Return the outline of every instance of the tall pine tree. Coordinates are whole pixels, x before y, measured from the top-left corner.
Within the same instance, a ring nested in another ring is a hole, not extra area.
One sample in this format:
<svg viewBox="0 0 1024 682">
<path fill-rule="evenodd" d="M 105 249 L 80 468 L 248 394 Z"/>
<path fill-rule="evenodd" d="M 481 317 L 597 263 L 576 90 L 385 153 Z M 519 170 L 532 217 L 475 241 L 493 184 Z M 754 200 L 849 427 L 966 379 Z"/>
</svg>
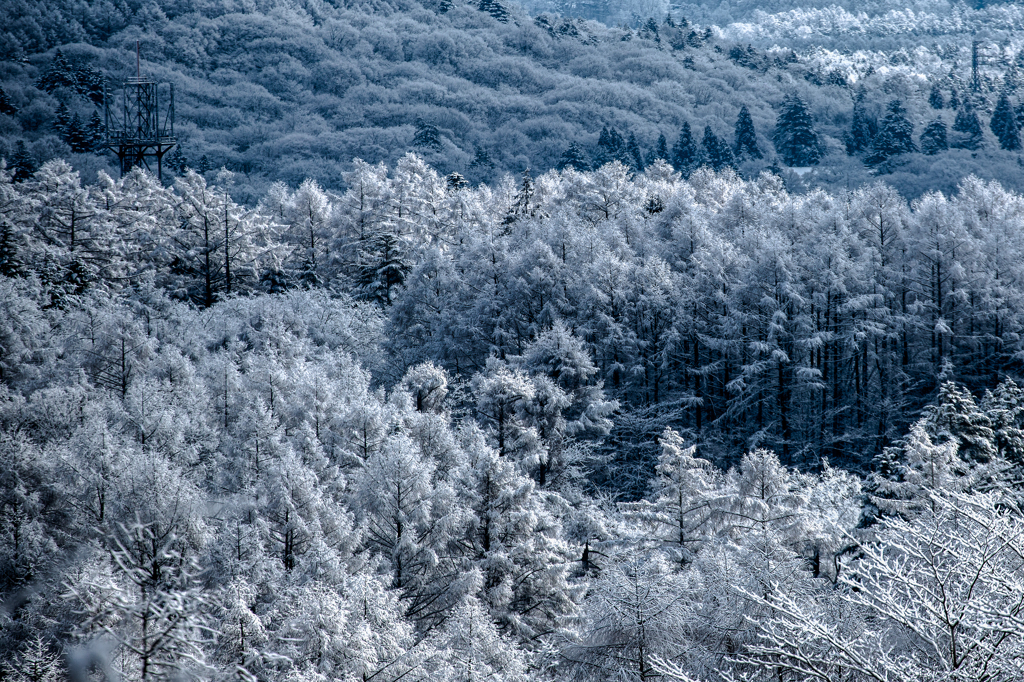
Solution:
<svg viewBox="0 0 1024 682">
<path fill-rule="evenodd" d="M 746 156 L 752 159 L 761 159 L 763 155 L 757 144 L 756 134 L 751 116 L 746 105 L 742 105 L 735 126 L 735 136 L 734 149 L 736 157 L 740 159 Z"/>
<path fill-rule="evenodd" d="M 688 177 L 697 166 L 699 159 L 699 153 L 693 138 L 691 128 L 689 122 L 684 122 L 678 139 L 674 145 L 672 151 L 672 158 L 669 159 L 674 168 L 681 173 L 684 177 Z"/>
<path fill-rule="evenodd" d="M 578 143 L 572 142 L 569 146 L 563 153 L 557 165 L 558 170 L 563 170 L 570 168 L 582 172 L 590 170 L 590 165 L 585 153 Z"/>
<path fill-rule="evenodd" d="M 814 128 L 813 120 L 804 101 L 795 95 L 789 95 L 784 101 L 778 117 L 773 137 L 773 143 L 783 162 L 790 166 L 808 166 L 817 164 L 823 153 L 818 135 Z"/>
<path fill-rule="evenodd" d="M 851 130 L 846 140 L 847 153 L 850 155 L 870 149 L 878 128 L 876 121 L 867 113 L 864 103 L 866 93 L 862 86 L 855 100 L 852 116 Z"/>
<path fill-rule="evenodd" d="M 984 147 L 984 140 L 982 128 L 977 115 L 969 100 L 965 100 L 957 113 L 952 130 L 959 134 L 953 139 L 952 147 L 971 150 L 976 150 Z"/>
<path fill-rule="evenodd" d="M 1016 151 L 1022 148 L 1019 129 L 1013 108 L 1005 91 L 999 99 L 990 121 L 991 130 L 999 140 L 1001 148 L 1008 151 Z"/>
<path fill-rule="evenodd" d="M 872 154 L 868 157 L 867 162 L 873 164 L 880 164 L 894 156 L 917 150 L 912 138 L 913 126 L 906 116 L 906 111 L 900 100 L 895 99 L 890 101 L 887 107 L 887 113 L 881 124 L 872 145 Z"/>
<path fill-rule="evenodd" d="M 653 165 L 655 161 L 660 160 L 668 162 L 670 158 L 670 154 L 667 145 L 667 140 L 663 134 L 660 134 L 657 141 L 655 148 L 649 153 L 646 165 L 648 166 Z"/>
<path fill-rule="evenodd" d="M 947 136 L 947 127 L 945 123 L 941 118 L 937 118 L 929 123 L 920 136 L 920 148 L 923 153 L 929 155 L 934 155 L 949 148 Z"/>
</svg>

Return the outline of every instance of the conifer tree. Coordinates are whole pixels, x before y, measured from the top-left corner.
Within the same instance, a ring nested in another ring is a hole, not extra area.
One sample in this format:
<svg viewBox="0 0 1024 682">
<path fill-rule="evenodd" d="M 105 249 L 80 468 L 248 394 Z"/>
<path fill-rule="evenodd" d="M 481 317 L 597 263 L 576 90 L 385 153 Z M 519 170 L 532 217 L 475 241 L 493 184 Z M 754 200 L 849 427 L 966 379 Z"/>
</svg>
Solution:
<svg viewBox="0 0 1024 682">
<path fill-rule="evenodd" d="M 851 129 L 846 141 L 847 153 L 852 154 L 870 149 L 873 140 L 877 132 L 877 122 L 865 111 L 864 102 L 866 92 L 862 87 L 855 100 L 852 116 Z"/>
<path fill-rule="evenodd" d="M 995 445 L 998 457 L 1003 458 L 1019 470 L 1024 463 L 1024 391 L 1008 378 L 991 392 L 987 391 L 980 408 L 991 421 Z"/>
<path fill-rule="evenodd" d="M 480 0 L 478 7 L 479 10 L 487 13 L 500 22 L 507 23 L 511 17 L 508 8 L 499 0 Z"/>
<path fill-rule="evenodd" d="M 940 110 L 945 106 L 945 102 L 944 97 L 937 83 L 932 88 L 929 95 L 929 104 L 933 109 Z"/>
<path fill-rule="evenodd" d="M 54 117 L 53 128 L 62 138 L 66 138 L 71 120 L 71 115 L 66 104 L 62 100 L 59 104 Z"/>
<path fill-rule="evenodd" d="M 913 126 L 906 117 L 906 111 L 899 99 L 894 99 L 887 105 L 887 113 L 880 126 L 879 131 L 872 143 L 872 153 L 866 161 L 872 164 L 880 164 L 894 156 L 917 150 L 912 138 Z"/>
<path fill-rule="evenodd" d="M 933 155 L 948 149 L 947 131 L 947 127 L 945 123 L 941 118 L 937 118 L 929 123 L 920 136 L 920 148 L 923 153 L 929 155 Z"/>
<path fill-rule="evenodd" d="M 32 156 L 27 150 L 23 140 L 19 139 L 16 144 L 15 152 L 11 160 L 11 166 L 14 172 L 13 179 L 16 182 L 22 182 L 31 178 L 37 169 L 36 164 Z"/>
<path fill-rule="evenodd" d="M 0 666 L 0 671 L 9 682 L 56 682 L 64 678 L 59 660 L 59 656 L 51 652 L 39 634 L 30 640 L 22 651 L 11 660 Z"/>
<path fill-rule="evenodd" d="M 92 148 L 88 140 L 88 132 L 77 113 L 72 116 L 71 122 L 68 125 L 65 138 L 73 153 L 83 153 L 88 151 Z"/>
<path fill-rule="evenodd" d="M 959 134 L 955 136 L 952 147 L 971 150 L 976 150 L 984 147 L 984 139 L 981 125 L 975 110 L 969 101 L 965 101 L 957 113 L 952 129 Z"/>
<path fill-rule="evenodd" d="M 719 171 L 727 167 L 731 167 L 734 161 L 731 148 L 713 132 L 710 126 L 706 126 L 703 134 L 702 144 L 703 162 L 715 170 Z"/>
<path fill-rule="evenodd" d="M 1016 151 L 1022 148 L 1019 129 L 1013 108 L 1005 91 L 1000 96 L 990 122 L 991 130 L 999 140 L 1001 148 L 1008 151 Z"/>
<path fill-rule="evenodd" d="M 597 150 L 594 161 L 594 167 L 598 168 L 615 160 L 621 160 L 624 155 L 624 148 L 625 144 L 622 138 L 617 131 L 613 128 L 604 127 L 599 137 Z"/>
<path fill-rule="evenodd" d="M 821 143 L 813 124 L 813 120 L 804 102 L 795 94 L 786 97 L 778 116 L 773 138 L 776 149 L 786 164 L 792 166 L 807 166 L 817 164 L 822 155 Z"/>
<path fill-rule="evenodd" d="M 763 155 L 757 144 L 756 134 L 750 114 L 746 105 L 742 105 L 735 126 L 735 135 L 734 150 L 737 158 L 742 158 L 746 155 L 753 159 L 761 159 Z"/>
<path fill-rule="evenodd" d="M 644 167 L 644 163 L 642 153 L 640 149 L 639 144 L 634 133 L 630 132 L 625 151 L 625 156 L 628 163 L 627 165 L 638 172 L 643 171 Z"/>
<path fill-rule="evenodd" d="M 460 173 L 454 171 L 448 175 L 445 180 L 446 187 L 449 192 L 458 192 L 468 187 L 468 183 Z"/>
<path fill-rule="evenodd" d="M 13 104 L 5 91 L 0 86 L 0 114 L 12 116 L 16 114 L 18 110 Z"/>
<path fill-rule="evenodd" d="M 90 151 L 101 151 L 106 135 L 106 128 L 104 123 L 98 112 L 94 110 L 92 115 L 86 128 L 87 134 L 87 139 Z"/>
<path fill-rule="evenodd" d="M 11 222 L 4 217 L 0 216 L 0 275 L 7 277 L 14 277 L 23 274 L 24 268 L 18 253 L 17 242 L 17 236 Z"/>
<path fill-rule="evenodd" d="M 66 88 L 78 90 L 78 83 L 75 73 L 70 64 L 59 48 L 55 53 L 53 61 L 48 69 L 36 82 L 36 86 L 41 89 L 51 93 L 58 88 Z"/>
<path fill-rule="evenodd" d="M 533 211 L 532 200 L 534 193 L 533 182 L 530 174 L 530 170 L 526 169 L 523 174 L 521 185 L 505 218 L 502 223 L 507 226 L 522 218 L 532 215 Z"/>
<path fill-rule="evenodd" d="M 651 484 L 658 497 L 652 507 L 652 520 L 658 525 L 659 536 L 672 545 L 671 552 L 679 563 L 688 563 L 696 553 L 697 546 L 710 535 L 712 519 L 716 511 L 711 503 L 716 485 L 716 470 L 706 461 L 695 456 L 696 446 L 686 447 L 678 433 L 666 426 L 660 440 L 662 450 L 656 469 L 657 477 Z"/>
<path fill-rule="evenodd" d="M 563 153 L 557 165 L 558 170 L 564 170 L 567 168 L 571 168 L 577 171 L 584 172 L 590 170 L 590 165 L 583 150 L 577 142 L 572 142 L 569 146 Z"/>
<path fill-rule="evenodd" d="M 418 118 L 415 124 L 416 128 L 412 144 L 416 147 L 437 151 L 441 151 L 442 147 L 440 132 L 437 126 L 426 122 Z"/>
<path fill-rule="evenodd" d="M 952 441 L 956 443 L 959 455 L 969 462 L 984 463 L 994 458 L 997 453 L 992 423 L 988 416 L 980 410 L 970 393 L 964 388 L 951 381 L 946 381 L 940 388 L 936 403 L 925 409 L 924 427 L 935 443 L 942 443 Z"/>
<path fill-rule="evenodd" d="M 469 166 L 469 170 L 480 169 L 494 169 L 494 163 L 485 149 L 478 147 L 475 151 L 474 159 Z"/>
<path fill-rule="evenodd" d="M 653 165 L 655 161 L 660 160 L 668 162 L 670 158 L 670 156 L 667 145 L 667 140 L 663 134 L 660 133 L 655 147 L 648 156 L 646 165 L 649 166 Z"/>
<path fill-rule="evenodd" d="M 693 138 L 689 122 L 684 122 L 678 139 L 674 145 L 672 151 L 672 158 L 669 160 L 677 171 L 683 174 L 684 177 L 688 177 L 696 167 L 698 163 L 698 150 Z"/>
</svg>

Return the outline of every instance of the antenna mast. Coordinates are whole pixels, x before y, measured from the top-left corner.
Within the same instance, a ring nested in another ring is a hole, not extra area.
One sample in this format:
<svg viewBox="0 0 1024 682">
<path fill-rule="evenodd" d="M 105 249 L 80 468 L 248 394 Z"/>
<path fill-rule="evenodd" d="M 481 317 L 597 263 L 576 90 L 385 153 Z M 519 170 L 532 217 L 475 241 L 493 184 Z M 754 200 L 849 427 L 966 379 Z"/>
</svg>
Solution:
<svg viewBox="0 0 1024 682">
<path fill-rule="evenodd" d="M 137 166 L 152 171 L 150 161 L 155 159 L 157 176 L 162 179 L 162 159 L 177 143 L 174 133 L 174 83 L 160 83 L 141 76 L 141 51 L 139 41 L 136 42 L 136 77 L 122 82 L 120 96 L 109 96 L 105 85 L 104 94 L 106 129 L 106 146 L 118 156 L 122 178 L 133 167 Z M 165 94 L 165 106 L 161 116 L 160 95 L 161 89 Z"/>
</svg>

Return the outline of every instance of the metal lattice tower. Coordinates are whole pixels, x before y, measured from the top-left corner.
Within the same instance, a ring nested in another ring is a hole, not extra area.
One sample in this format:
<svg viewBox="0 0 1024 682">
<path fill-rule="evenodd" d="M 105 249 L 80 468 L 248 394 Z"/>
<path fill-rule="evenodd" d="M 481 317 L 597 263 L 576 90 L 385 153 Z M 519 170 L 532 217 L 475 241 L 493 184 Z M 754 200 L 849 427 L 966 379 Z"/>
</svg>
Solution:
<svg viewBox="0 0 1024 682">
<path fill-rule="evenodd" d="M 157 176 L 162 178 L 162 157 L 176 145 L 174 133 L 174 84 L 159 83 L 141 76 L 137 52 L 137 76 L 122 83 L 120 97 L 110 95 L 104 87 L 106 138 L 105 145 L 119 157 L 121 176 L 137 165 L 151 171 L 150 161 L 155 158 Z M 162 111 L 160 91 L 164 92 Z"/>
</svg>

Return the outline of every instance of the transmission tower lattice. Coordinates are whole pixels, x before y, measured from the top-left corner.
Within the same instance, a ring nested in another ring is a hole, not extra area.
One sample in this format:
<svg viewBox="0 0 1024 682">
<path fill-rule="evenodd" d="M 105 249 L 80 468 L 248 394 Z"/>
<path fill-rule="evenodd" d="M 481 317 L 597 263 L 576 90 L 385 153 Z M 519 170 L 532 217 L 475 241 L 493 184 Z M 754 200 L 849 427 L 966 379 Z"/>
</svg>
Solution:
<svg viewBox="0 0 1024 682">
<path fill-rule="evenodd" d="M 137 65 L 137 76 L 124 81 L 120 90 L 120 97 L 110 95 L 104 87 L 106 137 L 105 145 L 119 157 L 121 176 L 136 166 L 152 171 L 151 160 L 155 158 L 157 175 L 162 178 L 162 159 L 177 143 L 174 133 L 174 83 L 160 83 L 142 76 Z"/>
</svg>

